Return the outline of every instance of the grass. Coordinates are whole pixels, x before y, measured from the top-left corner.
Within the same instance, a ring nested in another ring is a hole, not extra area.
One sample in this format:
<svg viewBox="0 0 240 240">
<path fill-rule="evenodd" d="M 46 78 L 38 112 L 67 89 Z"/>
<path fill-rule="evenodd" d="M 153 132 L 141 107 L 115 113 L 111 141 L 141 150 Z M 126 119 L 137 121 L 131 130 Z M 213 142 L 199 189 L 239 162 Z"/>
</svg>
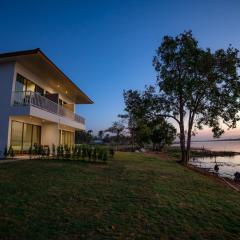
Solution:
<svg viewBox="0 0 240 240">
<path fill-rule="evenodd" d="M 94 164 L 75 161 L 35 160 L 0 164 L 0 239 L 147 239 L 240 239 L 240 207 L 239 194 L 215 181 L 185 168 L 171 160 L 162 160 L 158 158 L 137 153 L 117 153 L 114 160 L 106 164 Z"/>
</svg>

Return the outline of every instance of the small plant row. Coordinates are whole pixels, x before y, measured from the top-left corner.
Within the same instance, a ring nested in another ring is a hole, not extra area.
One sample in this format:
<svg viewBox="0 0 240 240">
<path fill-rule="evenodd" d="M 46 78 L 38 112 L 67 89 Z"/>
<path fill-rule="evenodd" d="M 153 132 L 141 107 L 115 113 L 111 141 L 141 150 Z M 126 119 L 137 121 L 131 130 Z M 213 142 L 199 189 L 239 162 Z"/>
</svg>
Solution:
<svg viewBox="0 0 240 240">
<path fill-rule="evenodd" d="M 81 160 L 96 161 L 98 160 L 103 161 L 107 161 L 109 157 L 112 158 L 114 157 L 114 150 L 111 148 L 102 147 L 98 146 L 90 145 L 75 145 L 71 147 L 67 145 L 60 145 L 56 147 L 53 143 L 51 151 L 48 145 L 44 146 L 40 145 L 36 145 L 32 148 L 29 149 L 29 155 L 36 155 L 42 158 L 49 158 L 64 159 Z"/>
<path fill-rule="evenodd" d="M 109 148 L 101 146 L 91 145 L 75 145 L 71 147 L 67 145 L 60 145 L 56 147 L 53 143 L 51 150 L 49 146 L 47 145 L 40 145 L 34 144 L 34 146 L 29 148 L 28 152 L 27 153 L 31 159 L 33 156 L 41 158 L 62 159 L 68 159 L 88 161 L 106 161 L 110 158 L 113 158 L 115 152 L 113 148 Z M 4 155 L 6 157 L 12 157 L 12 159 L 15 155 L 15 152 L 12 147 L 11 145 L 9 149 L 5 148 Z"/>
</svg>

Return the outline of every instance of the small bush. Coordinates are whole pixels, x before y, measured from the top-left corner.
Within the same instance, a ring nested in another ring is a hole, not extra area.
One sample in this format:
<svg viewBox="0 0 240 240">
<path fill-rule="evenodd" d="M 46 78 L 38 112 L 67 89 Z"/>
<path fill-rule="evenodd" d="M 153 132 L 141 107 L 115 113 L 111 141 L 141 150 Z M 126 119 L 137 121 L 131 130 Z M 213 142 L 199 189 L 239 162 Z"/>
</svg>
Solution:
<svg viewBox="0 0 240 240">
<path fill-rule="evenodd" d="M 52 156 L 55 157 L 56 153 L 56 149 L 55 144 L 52 144 Z"/>
<path fill-rule="evenodd" d="M 87 156 L 87 149 L 85 145 L 82 147 L 82 160 L 84 161 Z"/>
<path fill-rule="evenodd" d="M 15 153 L 11 145 L 10 146 L 8 151 L 8 155 L 12 158 L 14 158 L 15 154 Z"/>
<path fill-rule="evenodd" d="M 113 148 L 110 148 L 109 150 L 109 154 L 111 158 L 115 158 L 114 157 L 115 152 Z"/>
<path fill-rule="evenodd" d="M 58 159 L 64 158 L 65 159 L 69 159 L 73 160 L 73 159 L 77 160 L 90 161 L 107 161 L 109 157 L 113 158 L 114 154 L 114 150 L 113 149 L 109 149 L 106 147 L 97 146 L 91 145 L 77 145 L 70 147 L 67 145 L 61 146 L 63 145 L 58 145 L 55 149 L 55 145 L 52 145 L 52 152 L 53 152 L 52 156 L 54 157 L 54 152 L 56 152 L 56 155 Z M 50 150 L 49 146 L 44 146 L 44 147 L 40 145 L 38 146 L 35 145 L 33 150 L 30 151 L 35 152 L 37 152 L 38 155 L 43 156 L 50 156 Z"/>
<path fill-rule="evenodd" d="M 107 161 L 108 159 L 108 157 L 107 150 L 104 150 L 102 159 L 103 161 Z"/>
<path fill-rule="evenodd" d="M 71 153 L 70 146 L 69 148 L 66 144 L 64 147 L 64 152 L 65 152 L 64 156 L 67 160 L 68 159 L 71 157 Z"/>
<path fill-rule="evenodd" d="M 87 151 L 87 153 L 89 161 L 92 160 L 92 147 L 90 146 L 88 146 Z"/>
<path fill-rule="evenodd" d="M 92 155 L 92 158 L 95 162 L 97 159 L 97 149 L 98 148 L 94 147 Z"/>
</svg>

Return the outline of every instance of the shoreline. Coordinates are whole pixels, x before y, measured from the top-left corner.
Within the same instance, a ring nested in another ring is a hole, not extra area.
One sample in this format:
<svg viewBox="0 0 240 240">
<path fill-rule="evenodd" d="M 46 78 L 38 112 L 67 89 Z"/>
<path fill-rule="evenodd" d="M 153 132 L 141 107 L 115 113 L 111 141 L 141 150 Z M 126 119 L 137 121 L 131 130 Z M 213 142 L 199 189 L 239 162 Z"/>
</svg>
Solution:
<svg viewBox="0 0 240 240">
<path fill-rule="evenodd" d="M 229 178 L 219 176 L 218 174 L 211 172 L 208 171 L 202 168 L 200 168 L 196 166 L 189 164 L 185 166 L 187 168 L 194 171 L 206 176 L 225 185 L 226 185 L 232 189 L 233 189 L 238 192 L 240 192 L 240 183 L 236 182 L 233 180 Z"/>
</svg>

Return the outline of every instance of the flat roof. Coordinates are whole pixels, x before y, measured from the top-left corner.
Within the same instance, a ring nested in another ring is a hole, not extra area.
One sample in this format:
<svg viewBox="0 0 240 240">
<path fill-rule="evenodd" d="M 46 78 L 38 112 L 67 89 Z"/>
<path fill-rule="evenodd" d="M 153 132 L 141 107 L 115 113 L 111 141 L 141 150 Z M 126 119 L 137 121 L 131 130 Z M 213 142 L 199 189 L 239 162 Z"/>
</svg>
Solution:
<svg viewBox="0 0 240 240">
<path fill-rule="evenodd" d="M 41 48 L 37 48 L 35 49 L 13 52 L 1 53 L 0 56 L 0 62 L 10 61 L 14 61 L 19 62 L 26 66 L 28 66 L 31 64 L 37 65 L 39 68 L 43 68 L 45 75 L 54 78 L 59 87 L 59 83 L 64 86 L 65 92 L 67 91 L 65 90 L 71 90 L 71 95 L 67 95 L 72 97 L 73 98 L 75 103 L 88 104 L 92 104 L 93 102 L 71 79 L 63 73 L 61 69 L 54 64 L 40 49 Z"/>
</svg>

